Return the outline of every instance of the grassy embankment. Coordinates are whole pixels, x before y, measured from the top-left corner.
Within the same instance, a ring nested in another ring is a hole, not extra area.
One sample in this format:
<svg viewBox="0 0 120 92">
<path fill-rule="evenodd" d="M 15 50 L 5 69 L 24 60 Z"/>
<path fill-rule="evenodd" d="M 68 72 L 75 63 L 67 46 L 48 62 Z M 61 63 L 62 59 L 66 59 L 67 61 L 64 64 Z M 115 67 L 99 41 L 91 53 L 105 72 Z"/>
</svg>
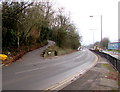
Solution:
<svg viewBox="0 0 120 92">
<path fill-rule="evenodd" d="M 37 44 L 39 43 L 29 46 L 23 46 L 18 49 L 12 49 L 10 53 L 10 55 L 7 55 L 9 53 L 6 51 L 2 51 L 3 54 L 5 54 L 8 56 L 6 60 L 1 62 L 3 63 L 2 64 L 5 66 L 7 66 L 14 62 L 16 62 L 16 60 L 17 60 L 22 57 L 22 56 L 28 52 L 36 49 L 42 47 L 48 43 L 49 42 L 45 42 L 41 44 Z M 44 55 L 45 58 L 51 58 L 51 57 L 63 55 L 71 53 L 76 51 L 77 50 L 62 48 L 58 48 L 60 47 L 53 45 L 55 46 L 50 46 L 45 50 L 43 51 L 45 52 Z M 51 52 L 50 56 L 49 54 L 48 56 L 48 52 Z M 55 52 L 56 50 L 56 54 L 55 56 Z"/>
<path fill-rule="evenodd" d="M 107 50 L 110 51 L 115 52 L 119 52 L 120 54 L 120 50 Z"/>
<path fill-rule="evenodd" d="M 102 67 L 107 68 L 109 71 L 108 75 L 107 73 L 107 78 L 110 79 L 115 80 L 118 86 L 120 87 L 120 73 L 119 73 L 109 64 L 102 64 Z"/>
<path fill-rule="evenodd" d="M 36 49 L 42 47 L 47 44 L 49 43 L 46 41 L 44 42 L 41 44 L 42 43 L 37 43 L 33 45 L 29 46 L 22 46 L 16 49 L 12 48 L 14 49 L 11 48 L 10 54 L 8 55 L 8 52 L 3 50 L 2 53 L 7 55 L 8 57 L 7 58 L 4 62 L 3 60 L 2 63 L 4 66 L 7 66 L 13 62 L 14 62 L 20 58 L 25 54 L 28 52 Z"/>
<path fill-rule="evenodd" d="M 73 50 L 73 49 L 68 49 L 68 48 L 61 48 L 55 45 L 54 46 L 50 46 L 46 50 L 45 49 L 42 55 L 43 57 L 45 57 L 45 58 L 50 58 L 55 56 L 65 55 L 65 54 L 69 54 L 69 53 L 75 52 L 76 50 Z M 51 52 L 49 55 L 48 52 Z M 56 52 L 55 51 L 56 51 Z M 56 54 L 55 54 L 56 53 Z"/>
</svg>

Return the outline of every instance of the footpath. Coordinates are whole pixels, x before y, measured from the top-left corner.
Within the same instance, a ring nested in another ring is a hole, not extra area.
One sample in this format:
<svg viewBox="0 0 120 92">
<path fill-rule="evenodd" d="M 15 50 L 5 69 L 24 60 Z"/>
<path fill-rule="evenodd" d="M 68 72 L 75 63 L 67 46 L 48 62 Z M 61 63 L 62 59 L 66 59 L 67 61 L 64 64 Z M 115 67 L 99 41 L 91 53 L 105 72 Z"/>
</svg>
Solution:
<svg viewBox="0 0 120 92">
<path fill-rule="evenodd" d="M 106 92 L 108 89 L 108 92 L 120 92 L 120 76 L 119 74 L 105 58 L 100 58 L 102 57 L 98 56 L 99 58 L 98 63 L 92 68 L 84 74 L 81 76 L 76 80 L 70 84 L 59 91 L 57 92 L 62 92 L 66 91 L 70 90 L 68 91 L 73 91 L 73 90 L 78 92 L 78 91 L 80 92 L 80 90 L 89 90 L 89 91 L 91 90 L 93 92 L 98 92 L 103 91 L 101 92 L 105 91 Z"/>
</svg>

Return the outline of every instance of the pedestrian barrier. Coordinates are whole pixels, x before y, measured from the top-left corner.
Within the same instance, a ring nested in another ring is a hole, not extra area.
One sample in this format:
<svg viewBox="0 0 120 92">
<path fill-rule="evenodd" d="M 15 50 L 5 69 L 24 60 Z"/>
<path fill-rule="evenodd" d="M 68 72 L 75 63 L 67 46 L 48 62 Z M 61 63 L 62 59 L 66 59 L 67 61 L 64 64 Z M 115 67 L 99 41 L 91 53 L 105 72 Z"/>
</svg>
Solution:
<svg viewBox="0 0 120 92">
<path fill-rule="evenodd" d="M 101 56 L 102 57 L 106 58 L 113 66 L 120 74 L 120 60 L 106 53 L 98 51 L 92 50 L 91 49 L 89 50 Z"/>
</svg>

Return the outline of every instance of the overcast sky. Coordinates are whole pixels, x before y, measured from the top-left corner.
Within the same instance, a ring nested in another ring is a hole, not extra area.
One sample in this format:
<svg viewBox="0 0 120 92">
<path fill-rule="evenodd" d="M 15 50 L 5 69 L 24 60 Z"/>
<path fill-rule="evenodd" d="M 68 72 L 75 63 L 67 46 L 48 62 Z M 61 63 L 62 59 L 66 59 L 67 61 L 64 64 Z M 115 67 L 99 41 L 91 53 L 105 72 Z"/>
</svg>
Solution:
<svg viewBox="0 0 120 92">
<path fill-rule="evenodd" d="M 65 9 L 65 12 L 69 13 L 70 11 L 71 19 L 75 24 L 78 29 L 79 33 L 82 37 L 82 44 L 86 45 L 94 43 L 93 42 L 93 31 L 94 33 L 94 42 L 102 40 L 101 39 L 101 22 L 100 15 L 102 15 L 103 23 L 102 21 L 103 26 L 102 31 L 103 29 L 103 38 L 106 37 L 108 37 L 109 38 L 111 42 L 119 40 L 118 39 L 118 3 L 120 0 L 49 0 L 52 1 L 55 3 L 55 7 L 60 8 L 62 8 L 61 7 Z M 30 1 L 28 0 L 19 0 L 22 1 Z M 38 0 L 30 0 L 33 1 L 40 1 Z M 88 17 L 92 15 L 94 17 Z M 17 0 L 12 0 L 15 1 L 19 1 Z"/>
<path fill-rule="evenodd" d="M 116 41 L 118 38 L 118 1 L 120 1 L 120 0 L 54 0 L 54 3 L 55 1 L 57 7 L 64 7 L 66 12 L 70 12 L 72 21 L 74 22 L 78 29 L 80 34 L 81 35 L 83 36 L 82 40 L 82 44 L 88 45 L 89 44 L 93 43 L 93 30 L 94 32 L 94 43 L 95 41 L 99 41 L 101 40 L 101 36 L 100 29 L 101 31 L 101 26 L 100 21 L 101 23 L 100 16 L 101 14 L 103 18 L 103 38 L 106 37 L 107 37 L 112 41 Z M 95 17 L 88 17 L 92 15 Z M 89 29 L 92 29 L 92 31 L 91 30 Z"/>
</svg>

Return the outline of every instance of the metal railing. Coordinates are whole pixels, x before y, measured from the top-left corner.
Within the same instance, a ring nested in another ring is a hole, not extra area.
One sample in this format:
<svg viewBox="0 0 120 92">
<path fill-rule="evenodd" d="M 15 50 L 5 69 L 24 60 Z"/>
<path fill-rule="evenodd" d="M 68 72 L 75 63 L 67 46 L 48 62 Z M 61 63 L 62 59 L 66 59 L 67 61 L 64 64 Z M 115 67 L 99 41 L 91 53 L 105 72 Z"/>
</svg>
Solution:
<svg viewBox="0 0 120 92">
<path fill-rule="evenodd" d="M 106 58 L 113 66 L 120 74 L 120 60 L 106 53 L 93 50 L 90 50 L 93 52 L 101 56 L 102 57 Z"/>
</svg>

